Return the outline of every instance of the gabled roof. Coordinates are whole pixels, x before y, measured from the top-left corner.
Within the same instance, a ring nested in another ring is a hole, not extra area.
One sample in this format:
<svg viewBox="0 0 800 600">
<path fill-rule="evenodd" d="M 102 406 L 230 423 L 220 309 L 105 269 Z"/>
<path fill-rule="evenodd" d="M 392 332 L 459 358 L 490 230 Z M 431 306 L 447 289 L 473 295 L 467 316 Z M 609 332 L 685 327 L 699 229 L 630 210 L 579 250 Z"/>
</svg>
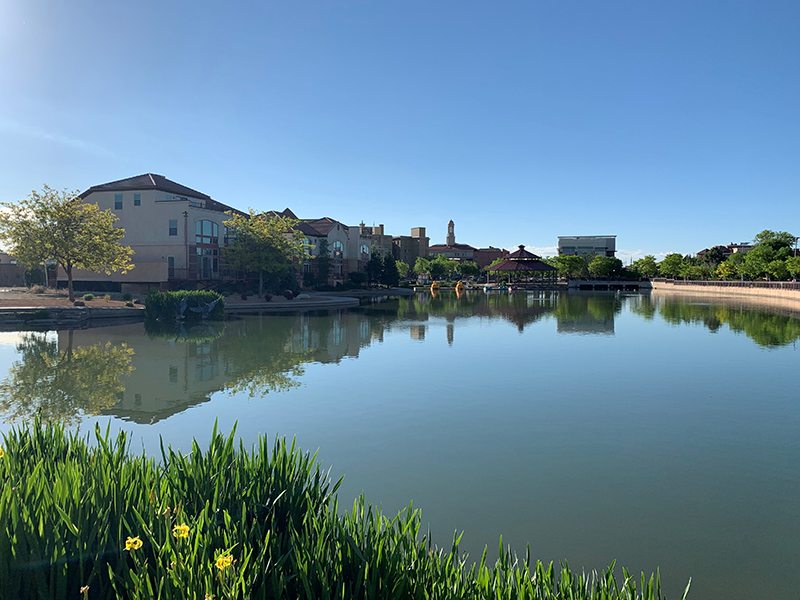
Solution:
<svg viewBox="0 0 800 600">
<path fill-rule="evenodd" d="M 93 186 L 79 196 L 83 198 L 94 192 L 105 191 L 146 190 L 158 190 L 185 196 L 190 196 L 194 198 L 211 200 L 211 197 L 198 191 L 170 180 L 163 176 L 157 174 L 148 173 L 95 186 Z"/>
<path fill-rule="evenodd" d="M 294 220 L 298 220 L 298 218 L 288 207 L 282 211 L 267 211 L 265 214 L 272 217 L 282 217 L 289 218 Z"/>
<path fill-rule="evenodd" d="M 319 219 L 303 219 L 297 228 L 306 235 L 311 235 L 317 237 L 326 237 L 330 231 L 334 226 L 338 225 L 346 231 L 348 231 L 349 227 L 340 222 L 329 217 L 324 217 Z"/>
</svg>

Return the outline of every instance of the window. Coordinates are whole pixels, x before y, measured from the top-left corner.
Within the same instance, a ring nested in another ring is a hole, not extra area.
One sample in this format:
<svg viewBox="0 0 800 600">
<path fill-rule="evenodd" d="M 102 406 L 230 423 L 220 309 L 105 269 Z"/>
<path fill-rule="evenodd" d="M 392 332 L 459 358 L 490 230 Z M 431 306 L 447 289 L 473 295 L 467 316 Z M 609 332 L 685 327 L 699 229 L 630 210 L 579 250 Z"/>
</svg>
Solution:
<svg viewBox="0 0 800 600">
<path fill-rule="evenodd" d="M 140 206 L 141 204 L 141 194 L 139 193 L 134 193 L 134 203 L 133 201 L 134 206 Z"/>
<path fill-rule="evenodd" d="M 219 225 L 214 222 L 206 220 L 196 221 L 196 243 L 201 244 L 218 245 L 219 229 Z"/>
<path fill-rule="evenodd" d="M 343 254 L 343 246 L 342 242 L 338 241 L 335 241 L 332 246 L 333 254 L 334 258 L 341 258 Z"/>
<path fill-rule="evenodd" d="M 168 267 L 168 277 L 174 277 L 175 273 L 175 260 L 174 256 L 169 256 L 167 257 Z"/>
<path fill-rule="evenodd" d="M 169 236 L 177 236 L 178 234 L 178 223 L 177 219 L 173 220 L 169 220 Z"/>
<path fill-rule="evenodd" d="M 178 381 L 178 370 L 177 366 L 169 366 L 169 379 L 170 383 L 177 383 Z"/>
<path fill-rule="evenodd" d="M 115 210 L 121 210 L 123 207 L 123 195 L 121 194 L 115 194 Z"/>
</svg>

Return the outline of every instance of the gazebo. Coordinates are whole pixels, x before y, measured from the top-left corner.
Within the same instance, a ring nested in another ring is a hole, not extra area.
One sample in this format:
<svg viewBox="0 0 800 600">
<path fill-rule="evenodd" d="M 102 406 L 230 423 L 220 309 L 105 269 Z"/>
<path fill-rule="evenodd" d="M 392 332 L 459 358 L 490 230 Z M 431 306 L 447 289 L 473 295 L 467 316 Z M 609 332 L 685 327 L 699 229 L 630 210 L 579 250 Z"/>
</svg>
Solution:
<svg viewBox="0 0 800 600">
<path fill-rule="evenodd" d="M 541 274 L 540 281 L 545 281 L 545 275 L 548 282 L 552 282 L 555 278 L 557 272 L 556 268 L 542 261 L 540 257 L 526 250 L 521 244 L 516 251 L 510 254 L 501 262 L 487 267 L 487 272 L 505 272 L 514 273 L 509 277 L 517 282 L 524 276 L 527 281 L 532 277 L 536 280 L 537 274 Z"/>
</svg>

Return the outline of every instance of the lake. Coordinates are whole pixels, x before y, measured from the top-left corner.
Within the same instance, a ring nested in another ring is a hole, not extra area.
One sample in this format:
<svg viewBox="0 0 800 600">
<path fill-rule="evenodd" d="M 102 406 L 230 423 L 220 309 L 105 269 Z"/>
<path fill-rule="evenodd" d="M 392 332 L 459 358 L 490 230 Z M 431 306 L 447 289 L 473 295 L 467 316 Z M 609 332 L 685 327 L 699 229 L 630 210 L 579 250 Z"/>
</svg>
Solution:
<svg viewBox="0 0 800 600">
<path fill-rule="evenodd" d="M 693 599 L 796 598 L 800 587 L 800 408 L 798 393 L 800 320 L 792 316 L 689 297 L 542 292 L 443 294 L 390 299 L 347 311 L 270 316 L 248 315 L 192 328 L 148 330 L 141 324 L 72 331 L 0 333 L 0 408 L 4 430 L 37 412 L 88 431 L 96 423 L 134 432 L 134 449 L 157 453 L 159 436 L 176 448 L 189 449 L 192 438 L 206 444 L 215 421 L 251 444 L 259 435 L 295 437 L 302 448 L 315 452 L 334 478 L 345 477 L 338 497 L 345 506 L 360 493 L 392 515 L 413 502 L 441 545 L 449 546 L 454 532 L 465 531 L 461 548 L 477 559 L 485 546 L 496 557 L 499 540 L 524 556 L 526 545 L 542 561 L 568 561 L 572 569 L 603 569 L 614 559 L 634 572 L 660 569 L 667 596 L 677 599 L 691 576 Z"/>
</svg>

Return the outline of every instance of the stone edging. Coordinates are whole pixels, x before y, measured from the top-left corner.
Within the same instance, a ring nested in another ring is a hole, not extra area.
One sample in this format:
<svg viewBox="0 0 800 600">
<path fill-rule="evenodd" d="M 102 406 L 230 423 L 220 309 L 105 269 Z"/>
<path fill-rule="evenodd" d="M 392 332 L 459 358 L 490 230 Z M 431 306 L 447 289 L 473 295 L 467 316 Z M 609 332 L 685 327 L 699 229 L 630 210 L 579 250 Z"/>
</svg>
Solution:
<svg viewBox="0 0 800 600">
<path fill-rule="evenodd" d="M 140 308 L 119 308 L 60 306 L 55 306 L 32 307 L 28 306 L 14 307 L 3 306 L 0 310 L 0 329 L 17 329 L 21 326 L 42 327 L 83 327 L 95 321 L 115 321 L 123 318 L 128 322 L 144 320 L 144 310 Z M 47 318 L 38 317 L 46 312 Z"/>
<path fill-rule="evenodd" d="M 311 310 L 321 310 L 335 308 L 346 308 L 359 306 L 360 302 L 358 298 L 350 297 L 325 297 L 321 296 L 306 300 L 302 300 L 259 302 L 226 303 L 225 308 L 225 313 L 248 312 L 254 311 L 263 312 L 299 312 Z"/>
</svg>

